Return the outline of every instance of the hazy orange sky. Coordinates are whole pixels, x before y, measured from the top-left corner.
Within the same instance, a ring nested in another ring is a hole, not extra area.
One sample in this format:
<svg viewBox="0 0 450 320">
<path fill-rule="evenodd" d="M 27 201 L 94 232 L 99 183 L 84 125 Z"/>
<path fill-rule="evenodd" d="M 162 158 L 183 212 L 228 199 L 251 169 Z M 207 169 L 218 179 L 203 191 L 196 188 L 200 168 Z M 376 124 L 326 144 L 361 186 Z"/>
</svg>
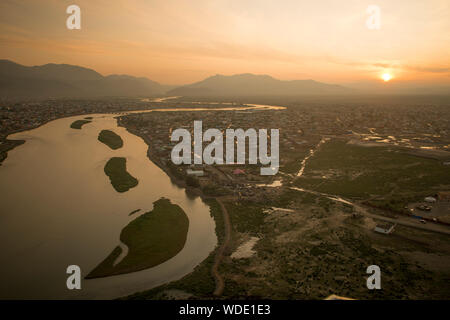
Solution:
<svg viewBox="0 0 450 320">
<path fill-rule="evenodd" d="M 370 0 L 319 0 L 309 1 L 297 0 L 167 0 L 163 1 L 149 0 L 21 0 L 1 0 L 0 5 L 0 58 L 28 65 L 44 64 L 49 62 L 74 64 L 92 68 L 105 75 L 114 73 L 144 76 L 161 83 L 174 84 L 190 83 L 218 73 L 223 74 L 247 73 L 268 74 L 280 79 L 311 79 L 332 83 L 347 83 L 366 80 L 380 79 L 381 74 L 387 72 L 393 75 L 393 81 L 409 81 L 432 84 L 450 84 L 450 0 Z M 76 3 L 81 9 L 81 30 L 67 30 L 66 25 L 66 7 Z M 366 27 L 367 7 L 372 4 L 381 7 L 381 30 L 371 30 Z"/>
</svg>

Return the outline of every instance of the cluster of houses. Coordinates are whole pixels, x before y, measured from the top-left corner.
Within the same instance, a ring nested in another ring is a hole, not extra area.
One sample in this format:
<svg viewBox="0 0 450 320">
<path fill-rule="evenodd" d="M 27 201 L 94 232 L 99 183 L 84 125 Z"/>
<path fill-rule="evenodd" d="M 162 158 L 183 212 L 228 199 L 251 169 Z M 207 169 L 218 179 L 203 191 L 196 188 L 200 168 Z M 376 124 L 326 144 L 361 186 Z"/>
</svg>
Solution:
<svg viewBox="0 0 450 320">
<path fill-rule="evenodd" d="M 134 100 L 126 99 L 112 99 L 106 100 L 102 99 L 96 100 L 78 100 L 63 99 L 59 100 L 33 101 L 24 102 L 8 103 L 0 103 L 0 141 L 15 132 L 32 129 L 52 120 L 73 115 L 96 113 L 105 113 L 123 111 L 132 108 L 129 102 Z"/>
<path fill-rule="evenodd" d="M 394 224 L 390 224 L 384 223 L 386 224 L 379 224 L 375 227 L 374 231 L 378 233 L 385 234 L 390 234 L 393 232 L 396 225 Z"/>
</svg>

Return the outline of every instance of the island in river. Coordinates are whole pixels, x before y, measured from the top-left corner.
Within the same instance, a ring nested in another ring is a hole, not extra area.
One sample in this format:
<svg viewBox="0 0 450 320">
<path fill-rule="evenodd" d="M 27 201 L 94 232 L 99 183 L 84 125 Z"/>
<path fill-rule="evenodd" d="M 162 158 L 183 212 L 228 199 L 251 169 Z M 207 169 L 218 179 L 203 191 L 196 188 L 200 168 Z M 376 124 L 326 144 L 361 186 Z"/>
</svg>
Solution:
<svg viewBox="0 0 450 320">
<path fill-rule="evenodd" d="M 88 123 L 93 122 L 89 120 L 77 120 L 75 121 L 69 126 L 73 129 L 81 129 L 83 125 L 87 124 Z"/>
<path fill-rule="evenodd" d="M 115 150 L 121 148 L 123 145 L 123 141 L 121 137 L 114 132 L 110 130 L 103 130 L 99 133 L 98 140 L 108 146 L 112 149 Z"/>
<path fill-rule="evenodd" d="M 214 232 L 215 223 L 209 212 L 209 207 L 199 199 L 189 198 L 183 189 L 174 186 L 168 177 L 146 157 L 148 147 L 141 138 L 127 132 L 124 128 L 118 127 L 114 114 L 94 114 L 92 122 L 76 131 L 69 126 L 76 120 L 83 119 L 83 115 L 51 121 L 35 129 L 11 135 L 9 140 L 23 140 L 27 142 L 10 153 L 0 169 L 0 188 L 2 195 L 2 222 L 0 226 L 0 233 L 5 240 L 2 251 L 10 258 L 8 264 L 2 264 L 0 268 L 1 298 L 57 299 L 109 299 L 127 295 L 157 286 L 180 278 L 188 274 L 207 257 L 217 244 L 217 238 Z M 172 258 L 156 266 L 139 271 L 110 277 L 92 279 L 83 281 L 83 291 L 69 291 L 65 286 L 67 278 L 65 271 L 68 265 L 76 263 L 81 269 L 83 277 L 92 270 L 119 245 L 123 250 L 121 256 L 129 250 L 119 239 L 122 229 L 142 214 L 137 212 L 131 218 L 128 213 L 139 208 L 145 213 L 153 209 L 152 203 L 164 197 L 182 208 L 189 219 L 189 228 L 183 249 Z M 105 164 L 113 157 L 122 157 L 126 159 L 126 171 L 138 180 L 138 184 L 129 192 L 120 193 L 114 189 L 104 171 Z M 124 143 L 122 148 L 115 150 L 100 145 L 97 139 L 101 130 L 110 130 L 121 136 Z M 35 265 L 32 270 L 24 270 L 20 267 L 27 264 Z M 27 235 L 14 240 L 17 234 Z M 42 189 L 42 181 L 46 182 L 46 187 Z M 40 157 L 35 157 L 38 149 Z"/>
<path fill-rule="evenodd" d="M 112 185 L 116 191 L 121 193 L 125 192 L 134 187 L 138 185 L 138 180 L 134 177 L 129 174 L 126 169 L 126 158 L 122 157 L 112 157 L 106 164 L 104 169 L 105 173 L 110 179 Z"/>
</svg>

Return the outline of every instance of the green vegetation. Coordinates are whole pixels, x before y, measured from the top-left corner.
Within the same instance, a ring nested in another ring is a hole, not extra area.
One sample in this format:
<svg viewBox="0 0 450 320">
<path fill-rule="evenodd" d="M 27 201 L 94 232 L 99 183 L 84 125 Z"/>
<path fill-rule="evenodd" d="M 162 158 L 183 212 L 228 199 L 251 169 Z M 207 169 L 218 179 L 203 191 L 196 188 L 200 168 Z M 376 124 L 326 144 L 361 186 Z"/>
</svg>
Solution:
<svg viewBox="0 0 450 320">
<path fill-rule="evenodd" d="M 129 249 L 128 253 L 117 265 L 113 266 L 114 262 L 121 253 L 121 247 L 116 247 L 109 256 L 94 269 L 86 278 L 91 278 L 102 277 L 133 272 L 153 267 L 162 263 L 173 257 L 181 251 L 186 243 L 189 221 L 184 211 L 177 205 L 171 203 L 169 199 L 162 198 L 154 202 L 154 207 L 152 211 L 143 214 L 128 224 L 121 232 L 120 239 Z"/>
<path fill-rule="evenodd" d="M 206 298 L 211 297 L 215 287 L 215 280 L 211 274 L 211 270 L 217 249 L 216 249 L 210 253 L 210 255 L 189 274 L 179 280 L 157 287 L 150 290 L 133 294 L 125 299 L 164 299 L 164 291 L 173 289 L 182 290 L 194 295 L 199 298 Z M 216 232 L 218 239 L 218 249 L 224 238 L 224 225 L 222 212 L 220 206 L 215 199 L 209 199 L 204 202 L 210 206 L 210 213 L 216 223 Z"/>
<path fill-rule="evenodd" d="M 138 180 L 129 174 L 126 169 L 126 158 L 120 157 L 112 157 L 106 164 L 104 169 L 105 173 L 110 179 L 112 185 L 117 192 L 125 192 L 134 187 L 138 185 Z"/>
<path fill-rule="evenodd" d="M 81 129 L 83 125 L 87 124 L 88 123 L 93 122 L 89 120 L 77 120 L 73 122 L 70 126 L 71 128 L 76 129 Z"/>
<path fill-rule="evenodd" d="M 266 215 L 263 211 L 264 207 L 254 202 L 244 201 L 239 203 L 227 202 L 226 201 L 225 205 L 230 216 L 231 224 L 236 231 L 244 233 L 248 233 L 252 235 L 257 235 L 261 230 L 264 224 L 264 219 Z"/>
<path fill-rule="evenodd" d="M 347 144 L 343 141 L 337 140 L 332 140 L 324 144 L 321 148 L 307 163 L 304 175 L 296 180 L 295 184 L 300 187 L 311 189 L 326 193 L 358 198 L 366 198 L 372 195 L 384 195 L 393 192 L 399 193 L 420 192 L 435 192 L 450 181 L 450 170 L 439 161 L 432 159 L 418 157 L 404 153 L 400 148 L 380 147 L 366 147 Z M 325 174 L 328 178 L 321 178 Z"/>
<path fill-rule="evenodd" d="M 288 174 L 297 174 L 300 169 L 302 165 L 302 160 L 308 155 L 310 150 L 309 149 L 299 150 L 295 152 L 294 152 L 290 150 L 285 150 L 283 153 L 283 162 L 281 163 L 280 170 L 281 171 Z"/>
<path fill-rule="evenodd" d="M 283 189 L 283 192 L 276 197 L 269 199 L 270 201 L 270 205 L 272 206 L 285 208 L 289 206 L 294 200 L 297 200 L 305 198 L 307 200 L 303 200 L 310 203 L 314 202 L 315 196 L 309 193 L 301 193 L 297 191 L 289 189 Z"/>
<path fill-rule="evenodd" d="M 107 130 L 103 130 L 99 133 L 98 140 L 101 142 L 105 144 L 114 150 L 121 148 L 123 145 L 123 141 L 120 136 L 113 132 L 114 131 Z"/>
<path fill-rule="evenodd" d="M 183 170 L 183 168 L 184 167 L 173 164 L 171 161 L 167 161 L 167 166 L 171 174 L 175 179 L 182 180 L 184 179 Z"/>
<path fill-rule="evenodd" d="M 199 182 L 197 178 L 193 176 L 186 176 L 186 184 L 191 187 L 196 187 L 196 188 L 200 186 Z"/>
<path fill-rule="evenodd" d="M 275 217 L 268 216 L 257 235 L 260 239 L 253 249 L 258 253 L 248 259 L 225 259 L 221 267 L 222 273 L 226 282 L 223 299 L 323 299 L 331 294 L 337 294 L 357 299 L 438 299 L 449 295 L 449 287 L 434 286 L 441 281 L 448 281 L 450 273 L 442 268 L 440 272 L 434 268 L 445 261 L 445 257 L 436 262 L 435 267 L 426 267 L 431 262 L 427 259 L 438 254 L 446 255 L 448 251 L 448 237 L 443 236 L 438 239 L 435 234 L 415 230 L 398 226 L 394 235 L 387 237 L 368 231 L 374 227 L 341 212 L 342 205 L 335 202 L 329 202 L 329 213 L 321 204 L 322 200 L 316 199 L 315 203 L 302 205 L 297 214 L 279 214 Z M 367 276 L 365 272 L 368 266 L 373 264 L 383 266 L 383 290 L 367 290 L 366 283 Z M 416 255 L 422 258 L 420 263 L 412 257 Z M 318 219 L 317 212 L 325 213 Z"/>
<path fill-rule="evenodd" d="M 217 196 L 222 196 L 231 194 L 233 192 L 231 192 L 227 189 L 215 184 L 211 183 L 207 184 L 202 187 L 202 191 L 205 195 L 214 197 Z"/>
</svg>

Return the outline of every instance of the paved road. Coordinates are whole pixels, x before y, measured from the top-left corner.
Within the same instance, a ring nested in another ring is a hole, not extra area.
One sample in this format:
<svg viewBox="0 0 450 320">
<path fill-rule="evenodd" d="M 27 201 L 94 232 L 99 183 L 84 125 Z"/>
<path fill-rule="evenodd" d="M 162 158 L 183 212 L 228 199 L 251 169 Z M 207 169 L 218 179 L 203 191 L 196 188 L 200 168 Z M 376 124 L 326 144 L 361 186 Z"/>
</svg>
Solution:
<svg viewBox="0 0 450 320">
<path fill-rule="evenodd" d="M 428 222 L 425 224 L 421 223 L 418 219 L 406 217 L 391 218 L 375 214 L 369 213 L 366 209 L 359 205 L 355 205 L 353 206 L 363 214 L 372 218 L 388 222 L 406 226 L 418 229 L 429 231 L 443 234 L 450 235 L 450 228 L 446 226 L 437 224 L 436 223 Z"/>
<path fill-rule="evenodd" d="M 421 223 L 418 219 L 407 217 L 400 216 L 397 218 L 391 218 L 376 214 L 370 213 L 366 208 L 359 204 L 341 198 L 336 196 L 311 190 L 304 189 L 300 188 L 291 187 L 290 189 L 313 194 L 326 197 L 332 200 L 348 204 L 352 206 L 363 215 L 376 219 L 418 229 L 439 233 L 443 234 L 450 235 L 450 228 L 444 225 L 428 222 L 425 224 Z"/>
</svg>

